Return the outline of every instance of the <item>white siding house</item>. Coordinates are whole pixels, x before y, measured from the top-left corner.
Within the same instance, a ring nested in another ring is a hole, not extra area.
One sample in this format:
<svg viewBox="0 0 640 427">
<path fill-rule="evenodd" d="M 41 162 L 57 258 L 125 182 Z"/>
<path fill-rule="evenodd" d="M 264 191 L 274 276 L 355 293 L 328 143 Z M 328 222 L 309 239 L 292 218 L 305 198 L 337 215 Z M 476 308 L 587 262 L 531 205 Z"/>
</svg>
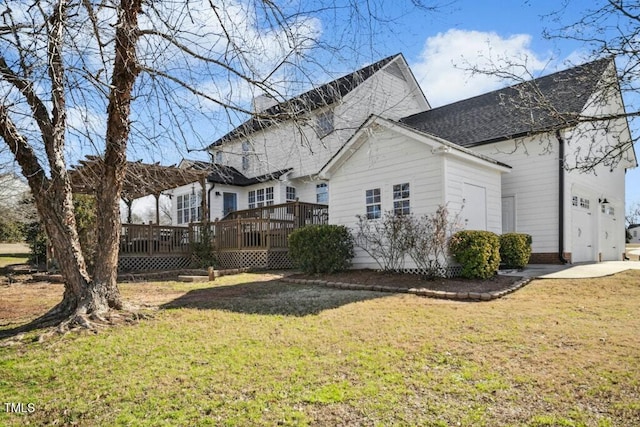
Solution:
<svg viewBox="0 0 640 427">
<path fill-rule="evenodd" d="M 615 63 L 610 59 L 603 59 L 528 82 L 427 111 L 401 119 L 402 123 L 505 163 L 512 167 L 512 172 L 502 176 L 502 232 L 516 231 L 532 235 L 532 262 L 550 263 L 621 260 L 624 250 L 625 170 L 638 166 L 626 119 L 598 120 L 607 116 L 614 117 L 625 112 L 615 80 Z M 584 153 L 600 156 L 607 148 L 620 143 L 627 147 L 616 161 L 599 164 L 590 171 L 579 171 L 578 167 L 594 160 Z"/>
<path fill-rule="evenodd" d="M 246 209 L 260 203 L 277 204 L 297 199 L 302 202 L 328 203 L 329 183 L 317 176 L 319 171 L 372 113 L 395 119 L 430 108 L 428 103 L 402 55 L 398 54 L 384 59 L 345 76 L 320 86 L 286 102 L 278 104 L 261 98 L 255 103 L 258 110 L 267 105 L 267 110 L 257 111 L 268 118 L 254 117 L 214 142 L 210 148 L 213 166 L 202 162 L 186 161 L 183 167 L 191 167 L 196 163 L 198 168 L 212 167 L 212 177 L 208 180 L 206 192 L 210 197 L 208 201 L 210 219 L 222 218 L 234 198 L 236 209 Z M 180 219 L 178 212 L 178 200 L 184 200 L 192 192 L 199 193 L 200 186 L 196 182 L 193 189 L 190 185 L 172 190 L 173 218 Z"/>
<path fill-rule="evenodd" d="M 603 120 L 606 115 L 625 113 L 623 103 L 616 82 L 615 62 L 607 58 L 431 110 L 402 55 L 394 55 L 268 109 L 257 115 L 209 146 L 215 165 L 201 163 L 196 167 L 211 168 L 206 190 L 210 219 L 221 218 L 232 208 L 243 209 L 295 200 L 329 204 L 329 222 L 353 227 L 357 216 L 403 208 L 416 214 L 432 213 L 440 204 L 461 215 L 465 229 L 528 233 L 533 237 L 531 262 L 548 263 L 620 260 L 624 251 L 625 171 L 638 166 L 627 122 L 623 119 Z M 617 161 L 600 163 L 587 173 L 576 169 L 589 159 L 587 153 L 607 152 L 607 147 L 620 143 L 627 144 Z M 196 184 L 173 190 L 173 215 L 178 221 L 193 220 L 183 202 L 200 187 Z M 372 267 L 371 260 L 358 252 L 355 265 Z"/>
<path fill-rule="evenodd" d="M 447 206 L 453 214 L 460 214 L 463 228 L 501 232 L 501 174 L 510 171 L 509 167 L 433 136 L 416 131 L 396 122 L 372 116 L 354 136 L 322 170 L 321 175 L 330 181 L 329 221 L 333 224 L 343 225 L 353 229 L 356 225 L 358 214 L 374 221 L 385 213 L 424 215 L 434 213 L 440 205 Z M 377 268 L 377 263 L 357 247 L 354 268 Z M 415 268 L 409 260 L 405 260 L 405 268 Z"/>
</svg>

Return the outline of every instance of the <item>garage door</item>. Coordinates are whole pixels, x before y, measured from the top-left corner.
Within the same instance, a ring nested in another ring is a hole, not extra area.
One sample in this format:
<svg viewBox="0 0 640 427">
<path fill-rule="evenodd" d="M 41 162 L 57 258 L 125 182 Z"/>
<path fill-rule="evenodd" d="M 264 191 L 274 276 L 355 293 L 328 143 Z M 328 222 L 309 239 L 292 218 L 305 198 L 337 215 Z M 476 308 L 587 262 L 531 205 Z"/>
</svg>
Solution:
<svg viewBox="0 0 640 427">
<path fill-rule="evenodd" d="M 572 217 L 572 246 L 571 250 L 572 254 L 571 258 L 572 262 L 579 262 L 596 261 L 594 240 L 595 220 L 591 207 L 593 202 L 589 198 L 578 196 L 573 196 Z"/>
</svg>

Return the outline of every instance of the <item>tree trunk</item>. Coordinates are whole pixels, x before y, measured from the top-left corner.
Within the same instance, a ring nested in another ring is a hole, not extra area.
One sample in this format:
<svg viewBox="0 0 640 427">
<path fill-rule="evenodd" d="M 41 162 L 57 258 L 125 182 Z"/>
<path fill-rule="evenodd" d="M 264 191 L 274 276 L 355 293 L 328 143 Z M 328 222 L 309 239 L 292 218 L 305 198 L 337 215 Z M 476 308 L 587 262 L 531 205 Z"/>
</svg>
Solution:
<svg viewBox="0 0 640 427">
<path fill-rule="evenodd" d="M 116 32 L 116 47 L 111 89 L 109 101 L 103 174 L 103 179 L 97 193 L 97 211 L 98 249 L 96 255 L 96 268 L 94 274 L 94 286 L 107 300 L 110 305 L 120 308 L 121 304 L 116 282 L 121 229 L 120 214 L 120 201 L 126 170 L 126 151 L 130 128 L 129 122 L 132 90 L 139 71 L 136 55 L 136 44 L 139 36 L 138 15 L 141 10 L 141 0 L 122 0 L 119 21 Z"/>
<path fill-rule="evenodd" d="M 99 319 L 112 308 L 121 309 L 122 303 L 116 281 L 120 233 L 121 233 L 119 204 L 126 165 L 126 151 L 130 128 L 129 121 L 132 89 L 139 72 L 136 55 L 136 45 L 139 34 L 137 18 L 141 10 L 141 0 L 121 0 L 115 40 L 115 57 L 109 102 L 102 185 L 97 190 L 97 242 L 96 265 L 93 281 L 88 274 L 76 226 L 70 181 L 68 176 L 64 154 L 66 131 L 66 112 L 64 82 L 64 65 L 62 54 L 67 1 L 59 0 L 48 22 L 48 69 L 51 82 L 51 116 L 47 110 L 46 105 L 34 91 L 32 83 L 14 72 L 0 54 L 0 77 L 20 91 L 27 101 L 41 133 L 49 167 L 43 168 L 27 138 L 21 134 L 10 117 L 6 106 L 0 105 L 0 135 L 10 148 L 28 181 L 47 234 L 54 249 L 57 262 L 65 281 L 64 299 L 49 312 L 34 322 L 38 326 L 60 322 L 67 318 L 87 326 L 86 316 Z M 50 169 L 50 179 L 45 174 L 44 169 Z"/>
</svg>

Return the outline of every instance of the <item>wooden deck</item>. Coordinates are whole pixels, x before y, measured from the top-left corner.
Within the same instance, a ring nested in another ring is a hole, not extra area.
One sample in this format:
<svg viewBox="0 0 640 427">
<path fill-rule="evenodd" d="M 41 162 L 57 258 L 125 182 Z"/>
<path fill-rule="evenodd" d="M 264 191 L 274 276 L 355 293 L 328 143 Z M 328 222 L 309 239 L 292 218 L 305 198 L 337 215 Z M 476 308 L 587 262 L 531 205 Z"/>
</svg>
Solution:
<svg viewBox="0 0 640 427">
<path fill-rule="evenodd" d="M 214 247 L 217 251 L 247 249 L 283 249 L 288 248 L 288 237 L 295 229 L 314 224 L 326 224 L 328 220 L 328 206 L 316 204 L 297 202 L 232 212 L 221 220 L 211 223 L 214 239 Z"/>
<path fill-rule="evenodd" d="M 288 263 L 288 237 L 295 229 L 314 224 L 328 224 L 328 206 L 324 205 L 298 202 L 287 203 L 232 212 L 221 220 L 208 223 L 193 223 L 186 226 L 174 226 L 123 224 L 121 237 L 120 252 L 121 261 L 130 258 L 156 258 L 168 265 L 170 259 L 178 257 L 189 259 L 192 255 L 192 244 L 209 240 L 213 250 L 217 252 L 222 263 L 229 264 L 229 268 L 275 264 L 280 268 Z M 138 265 L 147 265 L 149 261 L 139 260 Z"/>
</svg>

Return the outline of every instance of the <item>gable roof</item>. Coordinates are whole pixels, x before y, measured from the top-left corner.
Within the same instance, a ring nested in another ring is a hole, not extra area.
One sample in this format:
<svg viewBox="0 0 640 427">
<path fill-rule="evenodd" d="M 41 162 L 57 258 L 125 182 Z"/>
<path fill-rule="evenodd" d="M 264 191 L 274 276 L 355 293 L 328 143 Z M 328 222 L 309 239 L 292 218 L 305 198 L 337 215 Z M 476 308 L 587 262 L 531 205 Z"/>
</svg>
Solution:
<svg viewBox="0 0 640 427">
<path fill-rule="evenodd" d="M 404 58 L 400 53 L 388 57 L 306 92 L 289 100 L 273 106 L 254 116 L 222 137 L 212 143 L 209 148 L 221 145 L 226 142 L 239 137 L 245 137 L 254 132 L 268 128 L 273 125 L 288 120 L 293 117 L 337 102 L 364 82 L 385 66 L 398 58 Z"/>
<path fill-rule="evenodd" d="M 249 178 L 233 167 L 201 161 L 184 159 L 180 164 L 180 168 L 202 171 L 210 171 L 207 177 L 207 181 L 211 183 L 225 184 L 244 187 L 264 182 L 278 179 L 283 175 L 291 171 L 292 168 L 285 169 L 254 177 Z"/>
<path fill-rule="evenodd" d="M 403 118 L 401 122 L 413 128 L 442 138 L 462 146 L 469 147 L 548 131 L 576 124 L 579 116 L 583 110 L 588 99 L 595 91 L 598 83 L 602 78 L 605 70 L 612 62 L 613 58 L 605 58 L 536 79 L 460 101 Z"/>
<path fill-rule="evenodd" d="M 352 154 L 360 148 L 369 134 L 368 129 L 374 129 L 382 127 L 395 131 L 427 145 L 432 145 L 433 149 L 444 154 L 448 154 L 463 158 L 469 161 L 496 169 L 502 172 L 507 172 L 511 170 L 511 166 L 493 159 L 490 157 L 446 140 L 434 135 L 425 133 L 408 126 L 404 124 L 375 115 L 371 115 L 368 119 L 327 163 L 323 166 L 318 175 L 327 177 L 333 169 L 337 168 L 351 157 Z"/>
</svg>

